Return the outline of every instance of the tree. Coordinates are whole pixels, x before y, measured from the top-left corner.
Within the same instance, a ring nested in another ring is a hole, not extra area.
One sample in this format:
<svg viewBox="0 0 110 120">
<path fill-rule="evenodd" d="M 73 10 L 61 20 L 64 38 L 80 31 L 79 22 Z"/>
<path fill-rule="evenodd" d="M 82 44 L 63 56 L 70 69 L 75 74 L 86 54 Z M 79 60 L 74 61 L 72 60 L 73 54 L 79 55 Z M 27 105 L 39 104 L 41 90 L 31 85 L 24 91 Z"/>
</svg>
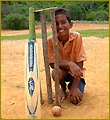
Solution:
<svg viewBox="0 0 110 120">
<path fill-rule="evenodd" d="M 85 10 L 82 5 L 78 2 L 69 2 L 67 6 L 67 8 L 70 14 L 71 18 L 71 19 L 76 20 L 80 20 L 84 19 L 85 14 Z"/>
</svg>

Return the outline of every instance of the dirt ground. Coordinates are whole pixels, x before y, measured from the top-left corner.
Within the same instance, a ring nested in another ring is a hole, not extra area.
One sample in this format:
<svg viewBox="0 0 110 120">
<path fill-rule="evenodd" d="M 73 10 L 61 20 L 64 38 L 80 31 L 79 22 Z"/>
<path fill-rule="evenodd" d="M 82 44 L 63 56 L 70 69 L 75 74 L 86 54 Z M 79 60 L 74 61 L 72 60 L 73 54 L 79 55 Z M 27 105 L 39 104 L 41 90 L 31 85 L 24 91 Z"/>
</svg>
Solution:
<svg viewBox="0 0 110 120">
<path fill-rule="evenodd" d="M 84 41 L 87 56 L 87 60 L 84 65 L 86 69 L 86 77 L 85 75 L 86 84 L 82 102 L 80 105 L 74 105 L 70 102 L 68 98 L 65 100 L 61 100 L 61 105 L 62 111 L 60 116 L 56 117 L 52 115 L 51 110 L 52 108 L 55 104 L 55 100 L 54 100 L 53 104 L 48 104 L 47 96 L 47 92 L 46 81 L 44 64 L 43 60 L 42 45 L 42 41 L 41 39 L 37 39 L 38 43 L 39 43 L 40 55 L 40 76 L 42 91 L 44 103 L 41 107 L 41 118 L 44 119 L 109 119 L 109 37 L 104 38 L 100 38 L 91 36 L 92 37 L 83 37 L 83 43 Z M 24 119 L 25 117 L 25 98 L 24 77 L 24 49 L 25 45 L 28 41 L 28 39 L 24 40 L 9 40 L 1 41 L 1 118 L 4 119 Z M 93 29 L 109 29 L 109 25 L 89 24 L 74 24 L 72 30 Z M 1 33 L 2 36 L 7 35 L 9 35 L 28 34 L 29 30 L 15 31 L 10 30 L 6 31 L 7 30 L 2 30 Z M 52 79 L 52 84 L 53 98 L 55 99 L 55 85 Z M 40 26 L 36 26 L 36 32 L 40 32 Z M 48 30 L 46 31 L 51 31 L 50 29 L 50 25 L 47 26 Z"/>
<path fill-rule="evenodd" d="M 70 29 L 73 30 L 81 30 L 96 29 L 108 29 L 109 27 L 109 25 L 107 24 L 101 25 L 103 24 L 84 24 L 81 23 L 77 24 L 73 24 L 73 28 Z M 18 35 L 29 34 L 29 30 L 13 30 L 15 31 L 11 30 L 1 30 L 1 36 L 7 36 Z M 41 25 L 37 25 L 36 27 L 35 25 L 35 29 L 36 33 L 41 33 Z M 50 32 L 51 30 L 51 25 L 47 24 L 46 29 L 47 27 L 47 32 Z"/>
</svg>

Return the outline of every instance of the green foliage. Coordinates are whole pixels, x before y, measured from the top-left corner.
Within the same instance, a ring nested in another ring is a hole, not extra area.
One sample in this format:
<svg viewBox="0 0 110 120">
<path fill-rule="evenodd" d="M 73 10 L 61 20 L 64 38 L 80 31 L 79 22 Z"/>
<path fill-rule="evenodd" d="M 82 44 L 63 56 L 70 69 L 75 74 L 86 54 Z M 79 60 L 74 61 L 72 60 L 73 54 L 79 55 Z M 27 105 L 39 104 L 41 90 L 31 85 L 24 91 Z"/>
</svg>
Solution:
<svg viewBox="0 0 110 120">
<path fill-rule="evenodd" d="M 1 8 L 1 17 L 2 19 L 4 15 L 6 15 L 11 14 L 10 7 L 10 5 L 6 3 L 7 4 L 2 5 L 4 4 L 1 2 L 1 6 L 4 6 L 2 7 Z M 4 0 L 3 2 L 5 2 Z"/>
<path fill-rule="evenodd" d="M 85 11 L 82 5 L 78 2 L 74 2 L 74 3 L 73 5 L 71 1 L 69 4 L 68 2 L 67 8 L 70 14 L 72 20 L 80 20 L 84 19 L 85 13 Z"/>
<path fill-rule="evenodd" d="M 86 12 L 86 20 L 89 21 L 94 21 L 96 16 L 96 12 L 92 11 L 93 12 L 88 13 L 90 12 Z"/>
<path fill-rule="evenodd" d="M 107 20 L 105 21 L 109 20 L 109 13 L 107 11 L 103 10 L 99 10 L 96 14 L 95 20 L 102 21 Z"/>
<path fill-rule="evenodd" d="M 9 14 L 6 16 L 5 14 L 4 18 L 1 19 L 1 28 L 4 29 L 8 29 L 17 30 L 24 29 L 28 29 L 28 18 L 25 17 L 25 16 L 18 14 L 16 14 L 12 13 L 14 14 Z"/>
<path fill-rule="evenodd" d="M 32 7 L 36 10 L 38 9 L 42 9 L 52 7 L 59 7 L 66 8 L 69 12 L 72 20 L 90 20 L 88 21 L 98 20 L 102 21 L 103 20 L 109 21 L 109 1 L 1 1 L 1 18 L 4 18 L 4 15 L 13 14 L 21 14 L 22 16 L 29 17 L 29 8 Z M 50 15 L 50 11 L 48 10 L 46 11 L 44 11 L 46 15 L 46 21 L 49 22 L 51 21 Z M 40 12 L 36 13 L 35 14 L 35 20 L 39 22 L 40 20 Z M 22 24 L 24 24 L 23 22 Z M 17 22 L 18 24 L 18 21 Z"/>
<path fill-rule="evenodd" d="M 108 21 L 109 19 L 109 13 L 107 11 L 103 10 L 99 10 L 98 12 L 92 11 L 91 13 L 87 12 L 86 13 L 86 20 L 89 21 L 95 21 L 93 20 L 102 21 Z"/>
<path fill-rule="evenodd" d="M 51 22 L 50 11 L 46 11 L 45 13 L 46 17 L 46 21 L 47 21 Z"/>
</svg>

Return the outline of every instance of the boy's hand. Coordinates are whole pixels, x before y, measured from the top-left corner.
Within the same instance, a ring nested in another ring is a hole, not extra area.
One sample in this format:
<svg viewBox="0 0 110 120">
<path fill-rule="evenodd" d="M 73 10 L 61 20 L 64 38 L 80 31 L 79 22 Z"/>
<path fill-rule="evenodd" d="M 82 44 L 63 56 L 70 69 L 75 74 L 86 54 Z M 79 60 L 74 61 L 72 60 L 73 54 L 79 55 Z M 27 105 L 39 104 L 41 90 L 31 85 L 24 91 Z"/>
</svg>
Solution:
<svg viewBox="0 0 110 120">
<path fill-rule="evenodd" d="M 83 95 L 82 94 L 79 89 L 80 88 L 71 88 L 68 94 L 68 97 L 73 104 L 77 104 L 81 102 L 82 100 Z"/>
<path fill-rule="evenodd" d="M 73 62 L 68 62 L 68 65 L 71 72 L 75 79 L 76 78 L 81 78 L 82 75 L 83 77 L 83 73 L 81 69 L 78 65 Z"/>
</svg>

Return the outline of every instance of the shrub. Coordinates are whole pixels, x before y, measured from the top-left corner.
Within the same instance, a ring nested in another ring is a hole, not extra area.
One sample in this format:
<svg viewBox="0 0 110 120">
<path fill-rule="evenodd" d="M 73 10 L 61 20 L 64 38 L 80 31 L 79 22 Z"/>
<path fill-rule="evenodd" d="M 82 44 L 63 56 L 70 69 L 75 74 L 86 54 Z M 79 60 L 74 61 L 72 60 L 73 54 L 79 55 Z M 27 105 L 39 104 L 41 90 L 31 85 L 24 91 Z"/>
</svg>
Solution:
<svg viewBox="0 0 110 120">
<path fill-rule="evenodd" d="M 67 10 L 69 11 L 71 19 L 77 20 L 81 20 L 84 19 L 85 15 L 85 11 L 82 5 L 80 4 L 78 3 L 80 2 L 74 2 L 74 4 L 71 4 L 71 1 L 68 5 L 67 3 Z"/>
<path fill-rule="evenodd" d="M 28 23 L 29 25 L 28 18 L 22 15 L 13 13 L 14 14 L 9 14 L 6 16 L 5 14 L 4 18 L 1 19 L 1 29 L 10 29 L 15 30 L 28 29 L 29 27 Z"/>
<path fill-rule="evenodd" d="M 89 21 L 95 21 L 93 20 L 102 21 L 109 21 L 109 13 L 107 11 L 103 10 L 100 10 L 96 12 L 95 11 L 89 12 L 91 13 L 87 12 L 86 13 L 86 20 Z"/>
<path fill-rule="evenodd" d="M 92 12 L 88 13 L 90 12 L 86 12 L 86 20 L 89 21 L 93 21 L 95 19 L 96 15 L 96 14 L 93 10 Z"/>
<path fill-rule="evenodd" d="M 101 10 L 97 12 L 96 15 L 95 20 L 101 21 L 105 21 L 103 20 L 108 21 L 109 21 L 109 13 L 108 12 L 104 10 Z"/>
</svg>

